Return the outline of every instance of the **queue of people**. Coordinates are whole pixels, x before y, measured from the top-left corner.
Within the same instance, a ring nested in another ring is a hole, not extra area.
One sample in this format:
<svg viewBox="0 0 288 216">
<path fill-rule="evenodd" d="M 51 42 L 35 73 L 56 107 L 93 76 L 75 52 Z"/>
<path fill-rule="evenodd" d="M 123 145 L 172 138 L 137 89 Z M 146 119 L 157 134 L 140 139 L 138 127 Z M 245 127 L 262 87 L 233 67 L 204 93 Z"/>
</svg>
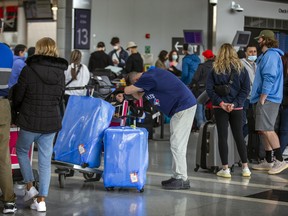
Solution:
<svg viewBox="0 0 288 216">
<path fill-rule="evenodd" d="M 188 141 L 195 115 L 198 129 L 206 122 L 204 105 L 197 102 L 196 98 L 206 90 L 209 97 L 212 101 L 218 134 L 220 156 L 223 168 L 216 175 L 226 178 L 231 178 L 231 174 L 228 164 L 229 144 L 227 140 L 229 123 L 242 163 L 242 177 L 251 177 L 251 172 L 248 165 L 245 137 L 248 133 L 249 121 L 255 121 L 255 130 L 259 132 L 265 147 L 265 159 L 258 164 L 251 166 L 255 170 L 265 170 L 271 175 L 279 173 L 288 168 L 288 164 L 284 161 L 282 154 L 287 145 L 287 73 L 288 57 L 279 48 L 273 32 L 269 30 L 263 30 L 257 38 L 262 53 L 258 58 L 256 46 L 249 44 L 245 49 L 245 57 L 240 59 L 232 45 L 227 43 L 222 44 L 216 56 L 211 50 L 203 51 L 204 62 L 200 64 L 200 59 L 194 52 L 194 47 L 186 43 L 183 47 L 184 58 L 179 61 L 179 54 L 174 49 L 169 53 L 165 50 L 161 51 L 155 64 L 156 68 L 151 68 L 144 72 L 143 59 L 138 51 L 136 42 L 130 41 L 126 47 L 127 52 L 121 45 L 119 37 L 113 37 L 110 43 L 114 48 L 109 54 L 105 53 L 106 48 L 104 42 L 98 42 L 96 51 L 91 54 L 88 67 L 82 63 L 82 53 L 78 50 L 71 51 L 70 66 L 67 61 L 59 56 L 55 41 L 50 38 L 42 38 L 36 43 L 35 53 L 27 58 L 28 52 L 26 45 L 17 45 L 14 50 L 14 64 L 11 50 L 5 45 L 0 43 L 1 54 L 10 51 L 9 55 L 1 56 L 4 60 L 6 65 L 0 64 L 0 68 L 4 68 L 11 74 L 9 78 L 0 69 L 1 76 L 6 78 L 0 80 L 0 99 L 0 110 L 1 114 L 0 123 L 0 187 L 3 194 L 4 209 L 2 213 L 12 213 L 17 210 L 11 172 L 11 163 L 9 157 L 9 131 L 11 118 L 10 107 L 8 99 L 8 89 L 13 87 L 12 97 L 13 107 L 18 110 L 17 124 L 20 128 L 16 149 L 25 185 L 24 201 L 32 200 L 31 209 L 41 212 L 47 210 L 45 201 L 48 195 L 51 175 L 51 158 L 55 134 L 62 128 L 60 106 L 63 95 L 68 102 L 69 95 L 84 95 L 83 90 L 69 91 L 65 87 L 88 85 L 91 71 L 109 66 L 121 67 L 130 84 L 124 89 L 124 93 L 132 95 L 137 99 L 144 97 L 166 115 L 171 118 L 170 125 L 170 149 L 172 156 L 172 175 L 170 179 L 161 181 L 162 189 L 190 189 L 190 184 L 187 173 L 187 165 L 186 158 Z M 28 153 L 33 142 L 38 142 L 38 152 L 39 190 L 34 187 L 34 178 L 29 160 Z M 274 129 L 280 107 L 280 115 L 279 138 Z M 246 118 L 248 112 L 255 113 L 255 118 L 251 120 Z M 123 101 L 123 93 L 116 96 L 119 101 Z"/>
</svg>

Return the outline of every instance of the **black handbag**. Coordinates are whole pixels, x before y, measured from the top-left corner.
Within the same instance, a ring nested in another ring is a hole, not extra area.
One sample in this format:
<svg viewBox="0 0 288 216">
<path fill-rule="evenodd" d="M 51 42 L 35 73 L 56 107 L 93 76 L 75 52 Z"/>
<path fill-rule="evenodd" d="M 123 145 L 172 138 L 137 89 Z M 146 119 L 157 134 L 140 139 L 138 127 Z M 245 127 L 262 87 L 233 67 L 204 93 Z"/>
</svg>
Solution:
<svg viewBox="0 0 288 216">
<path fill-rule="evenodd" d="M 230 91 L 230 86 L 233 82 L 234 74 L 231 70 L 231 72 L 228 84 L 216 85 L 214 86 L 214 90 L 216 93 L 217 94 L 222 97 L 225 96 L 229 95 Z"/>
</svg>

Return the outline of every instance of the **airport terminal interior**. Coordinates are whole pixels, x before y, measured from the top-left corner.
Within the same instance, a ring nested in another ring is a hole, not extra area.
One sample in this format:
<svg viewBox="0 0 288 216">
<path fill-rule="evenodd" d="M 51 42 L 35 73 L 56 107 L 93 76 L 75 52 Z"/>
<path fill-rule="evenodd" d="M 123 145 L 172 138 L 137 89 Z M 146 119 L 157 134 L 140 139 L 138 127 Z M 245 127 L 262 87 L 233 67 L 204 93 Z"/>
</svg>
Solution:
<svg viewBox="0 0 288 216">
<path fill-rule="evenodd" d="M 120 37 L 123 48 L 130 41 L 136 42 L 138 46 L 138 51 L 143 55 L 145 67 L 154 64 L 160 51 L 164 49 L 169 51 L 175 48 L 182 59 L 183 44 L 187 39 L 184 32 L 192 33 L 195 40 L 194 50 L 203 62 L 202 51 L 209 48 L 215 53 L 222 43 L 227 42 L 241 47 L 244 38 L 246 46 L 263 29 L 272 29 L 280 43 L 280 47 L 284 52 L 288 52 L 288 0 L 217 0 L 76 0 L 0 0 L 0 18 L 4 18 L 5 11 L 10 13 L 10 17 L 5 20 L 6 26 L 0 37 L 0 42 L 5 42 L 13 48 L 17 44 L 25 44 L 29 47 L 34 46 L 39 37 L 49 36 L 57 41 L 60 55 L 68 60 L 72 49 L 80 49 L 83 55 L 83 63 L 87 65 L 90 54 L 96 50 L 96 44 L 100 41 L 106 42 L 106 53 L 114 49 L 109 40 L 114 36 Z M 172 156 L 169 139 L 170 132 L 169 123 L 154 128 L 153 138 L 149 140 L 148 148 L 149 152 L 149 161 L 144 192 L 131 188 L 115 188 L 109 191 L 104 186 L 102 177 L 92 181 L 96 174 L 88 176 L 76 170 L 73 176 L 62 176 L 54 171 L 58 168 L 52 163 L 52 174 L 49 194 L 46 200 L 47 212 L 39 212 L 30 209 L 29 204 L 23 201 L 24 191 L 24 186 L 22 182 L 15 182 L 14 187 L 17 198 L 16 202 L 18 210 L 14 215 L 19 216 L 192 216 L 288 216 L 288 169 L 276 175 L 270 175 L 264 171 L 256 171 L 251 169 L 251 177 L 242 177 L 242 166 L 235 161 L 231 179 L 218 177 L 213 171 L 197 167 L 196 159 L 199 130 L 191 131 L 187 152 L 188 179 L 190 180 L 190 189 L 184 190 L 166 190 L 161 187 L 161 181 L 169 179 L 171 175 Z M 37 169 L 38 159 L 38 153 L 35 149 L 32 162 L 33 169 Z M 78 23 L 82 15 L 82 25 L 77 26 L 77 11 L 79 12 Z M 98 169 L 100 173 L 105 169 L 102 162 Z M 15 12 L 19 18 L 15 24 Z M 49 14 L 45 9 L 48 1 Z M 249 166 L 258 162 L 251 160 Z M 38 10 L 38 16 L 32 13 Z M 0 208 L 2 213 L 2 202 Z"/>
<path fill-rule="evenodd" d="M 200 168 L 197 173 L 193 170 L 196 166 L 195 151 L 197 142 L 198 132 L 192 132 L 189 141 L 187 158 L 188 168 L 188 172 L 191 188 L 188 190 L 165 190 L 161 188 L 161 181 L 171 178 L 171 162 L 172 158 L 169 146 L 169 126 L 165 124 L 164 136 L 161 138 L 160 128 L 155 129 L 154 139 L 149 141 L 149 165 L 147 173 L 147 180 L 142 194 L 135 189 L 121 189 L 117 188 L 113 191 L 107 191 L 104 186 L 102 178 L 99 182 L 89 182 L 85 183 L 83 175 L 79 172 L 75 172 L 75 177 L 66 177 L 64 188 L 59 188 L 58 174 L 54 173 L 55 168 L 52 168 L 52 176 L 50 189 L 48 199 L 46 200 L 47 208 L 47 213 L 42 213 L 30 210 L 29 205 L 21 199 L 24 193 L 21 189 L 21 185 L 15 184 L 16 195 L 18 196 L 17 203 L 19 209 L 15 215 L 19 215 L 28 216 L 32 215 L 51 216 L 55 215 L 68 216 L 94 216 L 98 215 L 109 216 L 131 216 L 186 216 L 229 215 L 245 216 L 249 215 L 258 216 L 270 216 L 272 215 L 283 216 L 287 215 L 288 203 L 288 170 L 276 175 L 269 175 L 262 171 L 252 171 L 251 178 L 242 177 L 241 172 L 241 168 L 236 164 L 231 180 L 219 177 L 212 173 Z M 37 164 L 37 151 L 34 157 L 33 164 Z"/>
</svg>

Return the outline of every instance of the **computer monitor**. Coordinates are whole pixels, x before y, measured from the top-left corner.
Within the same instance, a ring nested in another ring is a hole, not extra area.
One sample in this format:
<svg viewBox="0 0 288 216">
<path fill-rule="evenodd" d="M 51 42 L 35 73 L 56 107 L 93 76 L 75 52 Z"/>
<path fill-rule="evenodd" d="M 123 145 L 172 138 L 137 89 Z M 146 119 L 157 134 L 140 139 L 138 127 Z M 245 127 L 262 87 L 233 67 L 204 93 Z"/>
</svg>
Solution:
<svg viewBox="0 0 288 216">
<path fill-rule="evenodd" d="M 26 20 L 44 20 L 46 19 L 51 20 L 53 19 L 53 15 L 51 7 L 51 3 L 50 0 L 24 0 L 23 3 L 24 10 L 25 14 Z"/>
<path fill-rule="evenodd" d="M 203 43 L 203 31 L 201 30 L 183 30 L 184 36 L 184 42 L 189 44 L 196 45 L 202 45 Z"/>
<path fill-rule="evenodd" d="M 251 33 L 250 31 L 237 31 L 235 36 L 234 37 L 232 44 L 234 46 L 241 47 L 245 47 L 249 44 Z"/>
</svg>

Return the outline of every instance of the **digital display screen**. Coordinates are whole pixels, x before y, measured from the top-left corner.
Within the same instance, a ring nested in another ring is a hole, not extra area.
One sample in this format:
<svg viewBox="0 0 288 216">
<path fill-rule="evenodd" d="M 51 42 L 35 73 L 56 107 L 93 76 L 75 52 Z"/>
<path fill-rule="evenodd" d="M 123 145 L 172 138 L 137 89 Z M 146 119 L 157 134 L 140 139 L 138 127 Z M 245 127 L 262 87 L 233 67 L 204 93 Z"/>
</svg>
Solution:
<svg viewBox="0 0 288 216">
<path fill-rule="evenodd" d="M 25 14 L 27 20 L 34 20 L 49 19 L 53 19 L 53 15 L 51 7 L 51 3 L 50 0 L 27 0 L 23 2 L 23 3 Z"/>
<path fill-rule="evenodd" d="M 194 45 L 202 45 L 203 43 L 203 35 L 201 30 L 184 30 L 184 39 L 185 43 L 186 43 Z"/>
<path fill-rule="evenodd" d="M 242 47 L 246 47 L 249 44 L 251 33 L 250 31 L 237 31 L 235 36 L 234 37 L 232 44 L 234 46 Z"/>
</svg>

